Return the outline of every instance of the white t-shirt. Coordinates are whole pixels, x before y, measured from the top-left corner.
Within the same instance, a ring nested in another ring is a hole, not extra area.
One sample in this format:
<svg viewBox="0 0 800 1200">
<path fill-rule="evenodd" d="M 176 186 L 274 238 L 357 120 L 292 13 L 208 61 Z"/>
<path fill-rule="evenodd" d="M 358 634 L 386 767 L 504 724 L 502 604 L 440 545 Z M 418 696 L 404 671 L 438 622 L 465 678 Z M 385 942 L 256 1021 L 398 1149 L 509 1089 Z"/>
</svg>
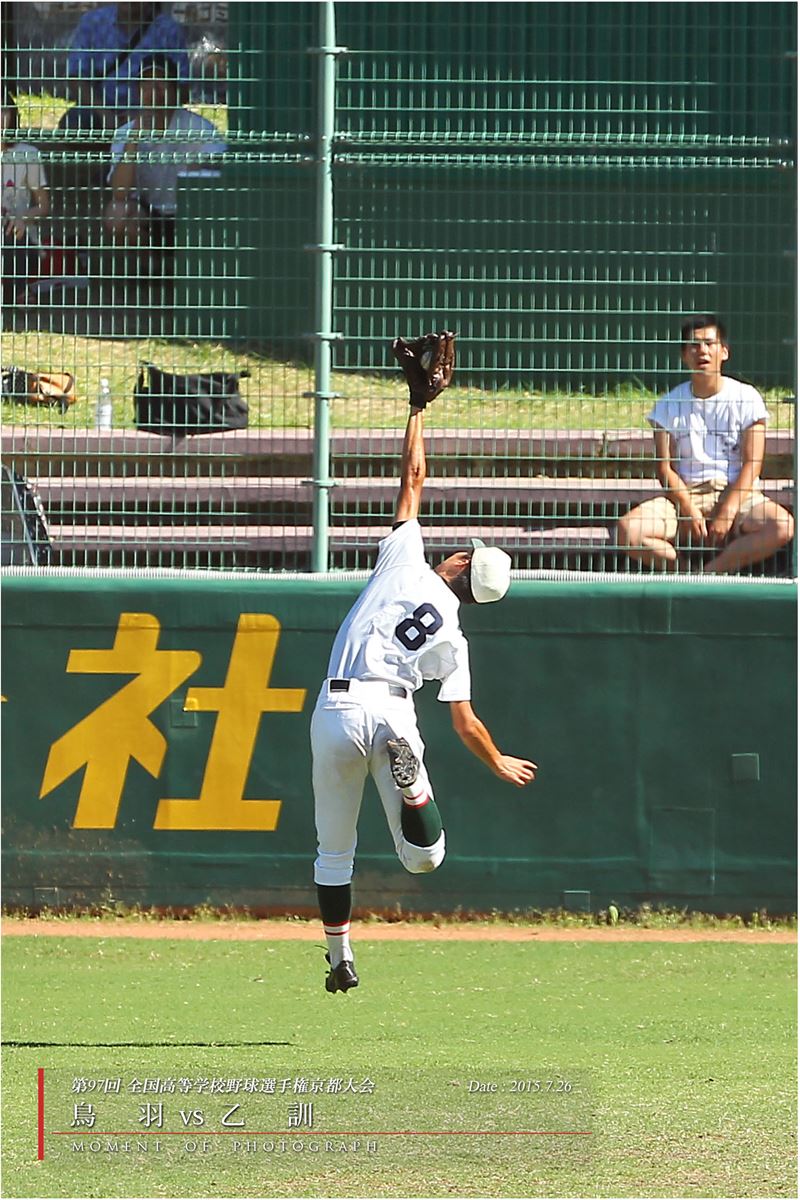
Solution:
<svg viewBox="0 0 800 1200">
<path fill-rule="evenodd" d="M 166 216 L 175 215 L 177 208 L 177 179 L 183 175 L 200 173 L 196 166 L 192 170 L 189 164 L 196 164 L 204 158 L 225 153 L 227 147 L 215 126 L 203 116 L 184 108 L 174 110 L 166 131 L 170 134 L 193 134 L 185 142 L 165 137 L 161 140 L 150 142 L 144 140 L 136 142 L 137 157 L 136 166 L 136 193 L 147 205 Z M 115 166 L 122 156 L 134 122 L 128 122 L 115 132 L 111 148 L 112 166 L 108 176 L 109 182 Z"/>
<path fill-rule="evenodd" d="M 22 142 L 8 147 L 2 151 L 2 216 L 19 216 L 27 212 L 32 206 L 31 191 L 47 187 L 40 151 L 32 145 Z M 38 244 L 40 239 L 38 229 L 33 221 L 27 227 L 29 241 Z"/>
<path fill-rule="evenodd" d="M 468 646 L 458 621 L 459 601 L 447 584 L 427 565 L 419 522 L 414 518 L 403 523 L 381 541 L 376 565 L 366 586 L 337 633 L 328 665 L 328 678 L 381 680 L 416 691 L 427 680 L 442 680 L 437 699 L 448 702 L 470 700 L 471 692 Z"/>
<path fill-rule="evenodd" d="M 659 399 L 647 418 L 652 425 L 669 432 L 674 441 L 677 471 L 687 484 L 696 484 L 718 479 L 727 483 L 736 478 L 741 470 L 741 433 L 758 421 L 766 421 L 768 413 L 762 396 L 754 386 L 723 376 L 720 390 L 712 397 L 704 400 L 693 395 L 691 381 L 684 382 Z"/>
</svg>

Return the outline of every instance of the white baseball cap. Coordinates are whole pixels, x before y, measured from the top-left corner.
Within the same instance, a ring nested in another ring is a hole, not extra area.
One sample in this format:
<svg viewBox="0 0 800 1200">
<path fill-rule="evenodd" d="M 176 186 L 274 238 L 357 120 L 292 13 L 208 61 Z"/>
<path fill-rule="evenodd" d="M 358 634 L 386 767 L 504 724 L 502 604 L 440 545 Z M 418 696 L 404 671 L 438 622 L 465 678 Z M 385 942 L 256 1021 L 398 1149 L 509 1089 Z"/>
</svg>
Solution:
<svg viewBox="0 0 800 1200">
<path fill-rule="evenodd" d="M 487 547 L 480 538 L 471 538 L 473 549 L 471 561 L 470 582 L 471 592 L 476 603 L 490 603 L 502 599 L 510 587 L 511 558 L 506 552 L 496 547 Z"/>
</svg>

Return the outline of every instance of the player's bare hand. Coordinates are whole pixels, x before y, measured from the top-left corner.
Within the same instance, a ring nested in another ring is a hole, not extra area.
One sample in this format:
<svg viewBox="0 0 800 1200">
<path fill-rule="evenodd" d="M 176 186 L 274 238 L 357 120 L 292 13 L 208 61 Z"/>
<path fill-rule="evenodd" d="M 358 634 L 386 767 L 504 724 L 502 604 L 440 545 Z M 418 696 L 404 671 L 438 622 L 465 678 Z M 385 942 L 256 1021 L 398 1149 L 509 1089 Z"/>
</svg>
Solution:
<svg viewBox="0 0 800 1200">
<path fill-rule="evenodd" d="M 501 755 L 494 767 L 495 773 L 503 780 L 519 787 L 525 786 L 535 779 L 535 773 L 538 767 L 534 762 L 517 758 L 509 755 Z"/>
</svg>

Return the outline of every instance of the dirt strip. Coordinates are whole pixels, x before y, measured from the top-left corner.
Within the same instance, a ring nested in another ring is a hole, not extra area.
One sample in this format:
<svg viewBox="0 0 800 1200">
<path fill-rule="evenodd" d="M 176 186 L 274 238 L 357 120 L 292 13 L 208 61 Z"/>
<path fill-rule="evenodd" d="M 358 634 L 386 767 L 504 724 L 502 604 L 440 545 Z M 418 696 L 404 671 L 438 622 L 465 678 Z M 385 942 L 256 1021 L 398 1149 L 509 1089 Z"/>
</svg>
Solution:
<svg viewBox="0 0 800 1200">
<path fill-rule="evenodd" d="M 568 942 L 652 942 L 675 943 L 702 942 L 731 942 L 743 944 L 794 944 L 798 939 L 796 930 L 730 929 L 646 929 L 634 927 L 537 927 L 495 924 L 458 923 L 437 925 L 420 922 L 353 922 L 352 937 L 358 940 Z M 46 920 L 5 918 L 2 922 L 2 936 L 114 938 L 241 941 L 324 940 L 317 922 L 269 920 L 240 922 L 234 921 L 207 922 L 171 920 L 129 921 L 50 919 Z"/>
</svg>

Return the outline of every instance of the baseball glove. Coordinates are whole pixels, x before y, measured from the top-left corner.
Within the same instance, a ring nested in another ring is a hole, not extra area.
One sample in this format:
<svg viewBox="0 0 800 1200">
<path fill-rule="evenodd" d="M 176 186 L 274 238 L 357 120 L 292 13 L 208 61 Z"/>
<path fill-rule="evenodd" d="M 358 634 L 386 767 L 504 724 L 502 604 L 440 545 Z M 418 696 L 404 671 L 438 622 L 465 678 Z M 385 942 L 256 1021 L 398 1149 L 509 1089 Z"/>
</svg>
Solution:
<svg viewBox="0 0 800 1200">
<path fill-rule="evenodd" d="M 410 390 L 410 404 L 412 408 L 423 409 L 451 383 L 454 367 L 454 347 L 455 333 L 443 331 L 437 334 L 429 333 L 410 342 L 399 336 L 392 342 L 392 350 L 405 375 Z"/>
</svg>

